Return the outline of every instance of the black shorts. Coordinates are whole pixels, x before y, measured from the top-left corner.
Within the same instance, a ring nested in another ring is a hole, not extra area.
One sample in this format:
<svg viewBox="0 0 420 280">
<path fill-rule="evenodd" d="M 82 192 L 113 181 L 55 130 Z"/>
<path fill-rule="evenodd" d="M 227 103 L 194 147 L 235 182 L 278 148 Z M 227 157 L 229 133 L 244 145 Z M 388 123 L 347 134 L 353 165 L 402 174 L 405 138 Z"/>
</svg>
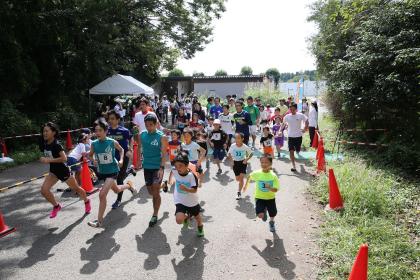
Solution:
<svg viewBox="0 0 420 280">
<path fill-rule="evenodd" d="M 249 144 L 249 139 L 250 135 L 248 134 L 246 135 L 244 135 L 244 139 L 243 143 L 247 145 Z"/>
<path fill-rule="evenodd" d="M 213 151 L 213 155 L 214 159 L 222 161 L 226 155 L 226 152 L 224 148 L 214 148 Z"/>
<path fill-rule="evenodd" d="M 186 214 L 190 216 L 194 216 L 194 217 L 199 215 L 201 208 L 199 204 L 195 205 L 197 206 L 189 207 L 182 204 L 176 204 L 176 208 L 175 215 L 178 213 L 182 213 Z"/>
<path fill-rule="evenodd" d="M 244 164 L 243 161 L 234 161 L 233 168 L 233 169 L 235 176 L 239 176 L 241 174 L 246 174 L 247 164 Z"/>
<path fill-rule="evenodd" d="M 159 177 L 158 174 L 160 169 L 144 169 L 144 177 L 146 185 L 147 186 L 151 186 L 156 184 L 160 185 L 162 181 Z"/>
<path fill-rule="evenodd" d="M 196 172 L 199 174 L 203 174 L 203 170 L 200 164 L 199 168 L 197 165 L 198 161 L 191 161 L 189 162 L 196 166 Z"/>
<path fill-rule="evenodd" d="M 70 169 L 68 167 L 64 166 L 62 168 L 58 168 L 50 169 L 50 173 L 51 173 L 57 177 L 60 181 L 64 182 L 68 180 L 71 175 Z"/>
<path fill-rule="evenodd" d="M 256 215 L 266 212 L 265 211 L 266 208 L 270 217 L 274 217 L 277 215 L 277 211 L 275 199 L 266 200 L 264 199 L 256 199 L 255 201 L 256 203 L 255 207 Z"/>
<path fill-rule="evenodd" d="M 108 178 L 114 179 L 116 180 L 118 176 L 118 173 L 113 173 L 107 174 L 99 173 L 98 176 L 98 180 L 102 180 L 104 181 Z"/>
<path fill-rule="evenodd" d="M 288 137 L 288 145 L 289 151 L 291 151 L 293 150 L 297 152 L 300 152 L 301 148 L 302 141 L 302 137 Z"/>
</svg>

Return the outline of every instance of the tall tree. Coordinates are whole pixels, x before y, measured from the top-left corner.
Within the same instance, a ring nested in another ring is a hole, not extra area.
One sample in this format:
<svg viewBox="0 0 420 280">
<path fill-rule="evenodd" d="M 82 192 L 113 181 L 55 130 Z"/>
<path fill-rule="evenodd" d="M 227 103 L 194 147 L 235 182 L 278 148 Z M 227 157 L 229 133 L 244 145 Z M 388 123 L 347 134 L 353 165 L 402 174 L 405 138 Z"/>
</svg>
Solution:
<svg viewBox="0 0 420 280">
<path fill-rule="evenodd" d="M 173 69 L 170 71 L 169 70 L 168 77 L 183 77 L 184 75 L 183 71 L 181 69 L 175 68 Z"/>
<path fill-rule="evenodd" d="M 220 69 L 215 72 L 215 76 L 227 76 L 228 75 L 226 71 L 222 69 Z"/>
<path fill-rule="evenodd" d="M 252 75 L 253 72 L 251 67 L 247 66 L 244 66 L 241 68 L 240 75 Z"/>
<path fill-rule="evenodd" d="M 280 74 L 277 68 L 269 68 L 265 73 L 265 75 L 274 81 L 276 87 L 277 87 L 280 79 Z"/>
</svg>

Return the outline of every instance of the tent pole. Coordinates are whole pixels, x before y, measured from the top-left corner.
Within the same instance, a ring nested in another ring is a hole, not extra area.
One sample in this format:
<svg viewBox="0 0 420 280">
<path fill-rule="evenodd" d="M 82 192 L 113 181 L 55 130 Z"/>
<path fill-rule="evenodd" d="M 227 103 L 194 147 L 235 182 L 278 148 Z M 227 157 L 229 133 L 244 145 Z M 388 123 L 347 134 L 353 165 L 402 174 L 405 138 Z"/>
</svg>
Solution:
<svg viewBox="0 0 420 280">
<path fill-rule="evenodd" d="M 88 90 L 88 94 L 89 98 L 88 100 L 89 104 L 88 103 L 89 111 L 89 122 L 88 127 L 90 126 L 91 122 L 91 96 Z"/>
</svg>

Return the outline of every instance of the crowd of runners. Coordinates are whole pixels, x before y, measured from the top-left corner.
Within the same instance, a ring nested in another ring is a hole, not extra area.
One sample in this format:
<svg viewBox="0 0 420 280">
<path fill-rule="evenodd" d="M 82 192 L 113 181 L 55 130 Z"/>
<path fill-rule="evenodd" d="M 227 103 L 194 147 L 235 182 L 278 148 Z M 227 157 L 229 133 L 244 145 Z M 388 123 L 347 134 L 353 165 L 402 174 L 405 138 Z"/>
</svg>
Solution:
<svg viewBox="0 0 420 280">
<path fill-rule="evenodd" d="M 50 165 L 50 171 L 41 188 L 41 194 L 54 206 L 49 218 L 55 218 L 61 208 L 50 189 L 60 180 L 64 182 L 84 200 L 86 214 L 91 213 L 91 202 L 81 185 L 79 161 L 88 160 L 94 166 L 99 180 L 104 182 L 99 192 L 99 205 L 96 219 L 87 223 L 93 227 L 103 227 L 108 192 L 112 190 L 117 195 L 111 209 L 115 209 L 120 206 L 124 190 L 129 190 L 134 196 L 139 188 L 131 181 L 126 179 L 129 174 L 136 175 L 140 168 L 144 175 L 144 181 L 153 203 L 153 212 L 148 227 L 156 226 L 161 202 L 161 192 L 167 192 L 170 187 L 174 189 L 175 221 L 187 228 L 192 217 L 196 220 L 198 237 L 204 236 L 203 223 L 200 213 L 204 210 L 200 207 L 197 191 L 202 187 L 203 169 L 210 169 L 212 161 L 219 176 L 222 172 L 220 163 L 227 161 L 232 167 L 232 173 L 238 184 L 236 199 L 240 200 L 251 181 L 255 181 L 255 215 L 265 221 L 270 217 L 269 226 L 270 231 L 275 232 L 274 218 L 277 213 L 275 198 L 279 185 L 278 175 L 273 172 L 272 167 L 273 160 L 280 159 L 283 145 L 287 141 L 291 162 L 291 171 L 296 172 L 295 154 L 301 151 L 303 133 L 309 130 L 311 145 L 318 122 L 318 108 L 316 100 L 308 103 L 306 99 L 302 100 L 300 113 L 291 98 L 280 100 L 278 104 L 263 105 L 260 99 L 251 97 L 239 98 L 233 95 L 222 99 L 218 97 L 209 97 L 204 110 L 196 96 L 182 97 L 170 101 L 166 96 L 149 99 L 143 96 L 133 100 L 133 106 L 128 114 L 119 103 L 98 112 L 98 118 L 93 125 L 93 132 L 88 129 L 83 129 L 73 150 L 67 155 L 57 139 L 59 132 L 57 125 L 50 122 L 43 125 L 43 135 L 40 147 L 44 155 L 39 161 Z M 252 157 L 259 154 L 260 169 L 247 173 L 248 163 Z M 139 166 L 132 166 L 133 157 L 137 157 L 140 162 Z M 165 167 L 171 166 L 169 174 L 165 174 Z"/>
</svg>

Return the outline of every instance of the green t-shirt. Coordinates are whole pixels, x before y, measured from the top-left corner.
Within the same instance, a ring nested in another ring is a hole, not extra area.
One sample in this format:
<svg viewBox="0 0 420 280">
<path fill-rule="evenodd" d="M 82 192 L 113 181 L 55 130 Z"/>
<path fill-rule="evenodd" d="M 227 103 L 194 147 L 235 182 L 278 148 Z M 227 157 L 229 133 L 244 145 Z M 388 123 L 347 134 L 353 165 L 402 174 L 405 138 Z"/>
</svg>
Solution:
<svg viewBox="0 0 420 280">
<path fill-rule="evenodd" d="M 251 120 L 253 125 L 256 125 L 256 121 L 260 114 L 260 112 L 257 106 L 253 105 L 249 106 L 245 106 L 244 109 L 246 111 L 250 114 Z"/>
<path fill-rule="evenodd" d="M 279 189 L 279 181 L 277 175 L 271 170 L 267 173 L 262 171 L 262 169 L 259 169 L 261 170 L 254 171 L 250 174 L 250 178 L 251 180 L 256 182 L 255 191 L 254 195 L 256 199 L 260 199 L 267 200 L 274 199 L 276 194 L 275 192 L 272 192 L 265 188 L 265 184 L 271 185 L 269 186 L 273 188 Z"/>
</svg>

